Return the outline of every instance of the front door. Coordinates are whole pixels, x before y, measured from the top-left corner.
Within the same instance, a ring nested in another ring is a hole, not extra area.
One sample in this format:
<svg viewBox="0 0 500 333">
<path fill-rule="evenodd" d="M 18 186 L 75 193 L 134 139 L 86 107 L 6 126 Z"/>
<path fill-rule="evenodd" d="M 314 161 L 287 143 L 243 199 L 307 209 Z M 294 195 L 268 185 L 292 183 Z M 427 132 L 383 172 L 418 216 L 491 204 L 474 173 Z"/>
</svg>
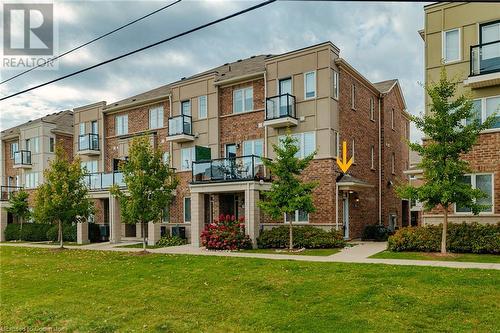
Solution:
<svg viewBox="0 0 500 333">
<path fill-rule="evenodd" d="M 410 226 L 409 225 L 409 201 L 407 200 L 402 200 L 402 227 Z"/>
<path fill-rule="evenodd" d="M 226 215 L 231 215 L 229 216 L 235 215 L 237 219 L 237 216 L 236 202 L 235 195 L 233 194 L 222 194 L 218 197 L 220 197 L 220 201 L 219 205 L 220 205 L 219 209 L 220 213 Z"/>
<path fill-rule="evenodd" d="M 279 112 L 280 112 L 279 116 L 281 117 L 284 116 L 289 115 L 289 105 L 291 102 L 290 98 L 287 94 L 292 94 L 292 83 L 291 78 L 285 78 L 287 79 L 283 79 L 279 80 L 279 85 L 280 105 Z"/>
<path fill-rule="evenodd" d="M 343 197 L 343 211 L 344 231 L 344 237 L 345 239 L 349 239 L 349 196 L 346 192 Z"/>
<path fill-rule="evenodd" d="M 232 158 L 236 157 L 236 145 L 234 144 L 226 144 L 225 149 L 225 157 L 228 158 Z"/>
</svg>

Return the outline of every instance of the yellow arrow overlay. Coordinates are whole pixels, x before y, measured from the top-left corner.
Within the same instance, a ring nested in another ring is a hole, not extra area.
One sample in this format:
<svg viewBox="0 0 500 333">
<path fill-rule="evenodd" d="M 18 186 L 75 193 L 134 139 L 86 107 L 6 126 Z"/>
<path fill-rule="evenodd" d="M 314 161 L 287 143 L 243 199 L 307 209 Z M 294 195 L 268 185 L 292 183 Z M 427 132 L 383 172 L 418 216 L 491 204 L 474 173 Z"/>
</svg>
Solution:
<svg viewBox="0 0 500 333">
<path fill-rule="evenodd" d="M 337 163 L 339 167 L 342 171 L 344 173 L 346 173 L 348 169 L 349 169 L 353 162 L 352 156 L 347 162 L 347 145 L 346 141 L 343 141 L 342 161 L 340 160 L 338 156 L 337 157 Z"/>
</svg>

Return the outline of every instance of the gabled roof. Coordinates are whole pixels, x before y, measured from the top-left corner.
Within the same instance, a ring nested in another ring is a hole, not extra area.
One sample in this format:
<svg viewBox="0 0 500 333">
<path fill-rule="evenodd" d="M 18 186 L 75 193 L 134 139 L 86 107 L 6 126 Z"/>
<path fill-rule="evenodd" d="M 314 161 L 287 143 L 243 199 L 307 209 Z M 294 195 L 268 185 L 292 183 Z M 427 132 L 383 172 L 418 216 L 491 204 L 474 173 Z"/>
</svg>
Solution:
<svg viewBox="0 0 500 333">
<path fill-rule="evenodd" d="M 71 110 L 66 110 L 47 115 L 40 118 L 34 119 L 11 128 L 1 131 L 1 138 L 3 139 L 7 137 L 14 136 L 19 134 L 22 127 L 27 126 L 40 122 L 51 123 L 56 125 L 55 130 L 62 132 L 69 133 L 73 134 L 73 114 Z"/>
<path fill-rule="evenodd" d="M 374 86 L 382 93 L 387 93 L 397 84 L 398 80 L 396 79 L 390 79 L 392 80 L 387 80 L 379 82 L 373 83 Z"/>
</svg>

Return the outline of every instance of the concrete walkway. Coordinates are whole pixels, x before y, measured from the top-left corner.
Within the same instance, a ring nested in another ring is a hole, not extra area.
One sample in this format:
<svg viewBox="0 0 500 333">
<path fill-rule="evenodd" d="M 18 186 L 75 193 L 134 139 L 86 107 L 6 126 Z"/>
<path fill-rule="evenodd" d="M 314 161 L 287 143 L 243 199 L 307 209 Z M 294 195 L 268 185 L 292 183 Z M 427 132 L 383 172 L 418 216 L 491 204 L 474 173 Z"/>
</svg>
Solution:
<svg viewBox="0 0 500 333">
<path fill-rule="evenodd" d="M 382 242 L 353 242 L 351 247 L 347 247 L 343 249 L 338 253 L 328 256 L 314 256 L 298 255 L 255 253 L 220 251 L 210 251 L 203 248 L 197 248 L 190 245 L 175 246 L 155 249 L 148 249 L 151 253 L 166 254 L 195 255 L 254 258 L 278 260 L 289 260 L 319 262 L 328 262 L 333 263 L 337 262 L 350 263 L 377 264 L 438 267 L 488 269 L 500 270 L 500 264 L 488 263 L 418 260 L 386 259 L 374 259 L 368 258 L 371 256 L 386 249 L 388 243 Z M 142 251 L 142 248 L 124 248 L 120 246 L 139 243 L 135 241 L 127 241 L 116 244 L 107 243 L 97 243 L 79 246 L 64 245 L 70 249 L 91 250 L 125 252 L 133 252 Z M 14 246 L 44 248 L 55 248 L 56 245 L 27 243 L 1 243 L 2 246 Z"/>
</svg>

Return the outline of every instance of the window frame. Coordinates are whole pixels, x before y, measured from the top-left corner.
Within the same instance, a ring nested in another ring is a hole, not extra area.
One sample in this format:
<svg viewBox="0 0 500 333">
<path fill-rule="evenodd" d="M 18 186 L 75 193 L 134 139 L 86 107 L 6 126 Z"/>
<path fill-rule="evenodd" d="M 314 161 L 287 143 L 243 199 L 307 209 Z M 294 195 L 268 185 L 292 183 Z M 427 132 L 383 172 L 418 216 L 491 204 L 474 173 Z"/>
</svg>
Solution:
<svg viewBox="0 0 500 333">
<path fill-rule="evenodd" d="M 351 86 L 351 108 L 352 110 L 356 110 L 356 87 L 355 83 L 352 83 Z"/>
<path fill-rule="evenodd" d="M 374 112 L 375 106 L 374 106 L 375 104 L 374 97 L 372 97 L 374 96 L 370 97 L 370 111 L 369 109 L 370 115 L 370 120 L 374 122 L 375 120 L 375 110 Z"/>
<path fill-rule="evenodd" d="M 85 122 L 81 122 L 80 124 L 79 122 L 79 135 L 83 135 L 86 134 L 86 124 Z"/>
<path fill-rule="evenodd" d="M 49 151 L 47 152 L 52 153 L 56 152 L 55 151 L 55 138 L 53 137 L 49 137 Z"/>
<path fill-rule="evenodd" d="M 394 130 L 395 130 L 395 109 L 393 108 L 391 108 L 391 129 Z"/>
<path fill-rule="evenodd" d="M 164 126 L 164 108 L 161 104 L 161 106 L 157 106 L 149 108 L 149 129 L 156 129 L 163 128 Z M 155 113 L 156 115 L 156 124 L 152 124 L 152 114 Z"/>
<path fill-rule="evenodd" d="M 375 146 L 373 145 L 371 145 L 370 150 L 371 167 L 371 170 L 375 170 Z"/>
<path fill-rule="evenodd" d="M 235 114 L 240 114 L 254 111 L 254 92 L 253 85 L 249 85 L 249 86 L 242 87 L 237 89 L 233 89 L 232 94 L 232 113 Z M 235 94 L 241 91 L 242 95 L 241 104 L 241 111 L 236 111 L 235 107 L 236 103 Z M 251 90 L 252 104 L 252 105 L 251 109 L 247 110 L 246 107 L 247 92 Z"/>
<path fill-rule="evenodd" d="M 461 33 L 461 29 L 459 28 L 454 28 L 442 32 L 442 57 L 443 63 L 447 64 L 461 61 L 462 59 Z M 446 59 L 446 47 L 447 49 L 446 40 L 446 34 L 454 31 L 458 31 L 458 59 L 454 59 L 450 60 Z"/>
<path fill-rule="evenodd" d="M 296 138 L 298 137 L 299 150 L 297 153 L 299 154 L 298 158 L 302 159 L 309 155 L 307 155 L 303 154 L 305 153 L 305 140 L 306 134 L 312 134 L 313 140 L 314 151 L 316 151 L 317 144 L 316 135 L 316 131 L 309 131 L 305 132 L 295 133 L 291 134 L 291 136 Z M 278 138 L 278 143 L 281 144 L 281 140 L 286 136 L 281 134 Z"/>
<path fill-rule="evenodd" d="M 15 141 L 17 142 L 11 142 L 10 145 L 10 159 L 14 159 L 14 157 L 15 153 L 19 151 L 19 141 Z M 14 146 L 18 147 L 16 148 L 18 149 L 14 150 Z"/>
<path fill-rule="evenodd" d="M 195 162 L 195 147 L 186 147 L 188 148 L 183 148 L 181 149 L 181 153 L 180 170 L 183 171 L 191 171 L 192 169 L 192 164 L 194 160 Z M 183 162 L 184 162 L 183 157 L 183 152 L 187 150 L 190 150 L 190 160 L 189 167 L 187 168 L 185 168 Z"/>
<path fill-rule="evenodd" d="M 477 189 L 476 184 L 476 176 L 481 175 L 487 175 L 491 176 L 491 202 L 492 204 L 490 208 L 490 211 L 480 211 L 479 214 L 487 214 L 494 214 L 495 204 L 495 174 L 494 172 L 488 173 L 490 172 L 486 172 L 482 173 L 472 173 L 464 174 L 464 176 L 470 176 L 471 178 L 471 182 L 470 184 L 472 188 Z M 473 214 L 472 211 L 468 212 L 457 212 L 457 205 L 453 203 L 454 209 L 454 214 L 463 215 L 469 215 Z"/>
<path fill-rule="evenodd" d="M 185 99 L 187 100 L 182 100 L 180 103 L 180 109 L 179 113 L 180 115 L 184 115 L 191 116 L 192 114 L 192 109 L 191 100 L 189 99 Z M 189 106 L 189 113 L 184 113 L 184 105 L 185 105 L 188 104 Z"/>
<path fill-rule="evenodd" d="M 316 70 L 311 71 L 305 72 L 304 73 L 304 100 L 306 100 L 315 99 L 317 96 L 317 81 Z M 307 83 L 307 76 L 311 74 L 315 75 L 314 76 L 314 96 L 308 97 L 307 96 L 307 88 L 308 90 Z"/>
<path fill-rule="evenodd" d="M 395 173 L 395 165 L 396 161 L 395 152 L 392 152 L 391 155 L 391 171 L 394 176 Z"/>
<path fill-rule="evenodd" d="M 129 133 L 128 126 L 128 114 L 123 114 L 121 115 L 116 115 L 115 118 L 115 131 L 116 136 L 126 135 Z M 121 131 L 118 129 L 123 129 L 124 131 L 122 134 Z M 121 120 L 121 125 L 123 126 L 119 126 L 120 121 L 118 120 Z"/>
<path fill-rule="evenodd" d="M 310 222 L 310 213 L 307 213 L 307 220 L 305 221 L 299 221 L 299 216 L 300 210 L 295 210 L 294 215 L 294 219 L 292 220 L 292 224 L 309 224 Z M 283 217 L 285 225 L 286 224 L 290 222 L 287 219 L 286 212 Z"/>
<path fill-rule="evenodd" d="M 487 116 L 487 100 L 490 99 L 496 98 L 500 98 L 500 95 L 496 95 L 494 96 L 483 97 L 479 98 L 473 99 L 473 102 L 479 101 L 481 106 L 480 113 L 480 122 L 481 124 L 486 120 Z M 499 131 L 500 127 L 494 127 L 483 130 L 481 133 L 485 132 L 494 131 Z M 467 125 L 467 119 L 463 119 L 462 122 L 463 126 Z M 497 117 L 500 116 L 500 112 L 498 115 L 497 113 Z"/>
<path fill-rule="evenodd" d="M 355 138 L 352 138 L 351 143 L 352 147 L 351 148 L 351 152 L 353 164 L 355 164 Z"/>
<path fill-rule="evenodd" d="M 190 205 L 190 209 L 192 204 L 190 195 L 185 197 L 183 199 L 183 223 L 191 223 L 192 218 L 191 214 L 191 210 L 189 213 L 189 220 L 186 220 L 186 200 L 189 199 Z"/>
<path fill-rule="evenodd" d="M 208 95 L 198 96 L 198 119 L 207 119 L 208 117 Z M 202 105 L 201 101 L 204 100 L 204 106 L 205 106 L 204 110 L 204 114 L 202 117 L 202 110 L 201 105 Z"/>
<path fill-rule="evenodd" d="M 339 98 L 339 73 L 335 70 L 331 70 L 333 71 L 332 78 L 332 97 L 336 100 L 340 99 Z"/>
</svg>

